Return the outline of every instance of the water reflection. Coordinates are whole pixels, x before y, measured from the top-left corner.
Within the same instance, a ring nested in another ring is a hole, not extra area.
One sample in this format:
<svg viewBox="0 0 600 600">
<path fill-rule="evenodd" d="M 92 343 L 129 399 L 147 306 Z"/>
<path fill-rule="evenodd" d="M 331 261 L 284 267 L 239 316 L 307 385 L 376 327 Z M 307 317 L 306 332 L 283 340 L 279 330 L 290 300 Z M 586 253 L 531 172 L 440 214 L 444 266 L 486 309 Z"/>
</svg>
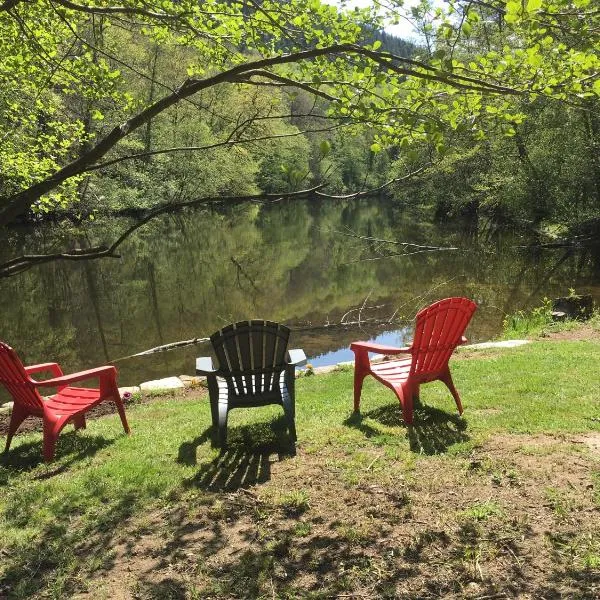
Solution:
<svg viewBox="0 0 600 600">
<path fill-rule="evenodd" d="M 542 297 L 564 294 L 569 287 L 599 296 L 598 278 L 594 279 L 590 261 L 558 251 L 533 255 L 519 247 L 527 242 L 509 235 L 480 238 L 471 231 L 421 222 L 385 201 L 338 203 L 311 201 L 264 207 L 254 205 L 223 212 L 200 210 L 158 219 L 138 231 L 121 248 L 121 258 L 79 263 L 59 262 L 41 266 L 19 276 L 0 281 L 1 338 L 12 344 L 30 364 L 55 359 L 70 371 L 121 358 L 164 343 L 205 336 L 229 322 L 249 318 L 264 318 L 284 322 L 294 328 L 292 345 L 304 348 L 315 365 L 349 359 L 348 346 L 352 340 L 381 337 L 384 343 L 403 344 L 410 338 L 410 324 L 418 308 L 444 296 L 463 295 L 473 298 L 480 306 L 468 334 L 472 340 L 487 340 L 499 332 L 504 314 L 539 302 Z M 199 346 L 118 363 L 123 386 L 162 376 L 193 372 L 194 358 L 207 350 Z M 42 252 L 60 245 L 60 233 L 49 228 L 34 232 L 16 231 L 5 241 L 2 259 L 23 252 Z M 108 225 L 94 240 L 82 233 L 81 246 L 112 240 L 127 223 Z M 460 251 L 423 251 L 356 236 L 409 242 L 413 244 L 455 247 Z M 346 320 L 361 320 L 362 327 L 322 326 L 339 323 L 346 314 Z M 383 324 L 376 327 L 365 320 L 378 318 Z"/>
</svg>

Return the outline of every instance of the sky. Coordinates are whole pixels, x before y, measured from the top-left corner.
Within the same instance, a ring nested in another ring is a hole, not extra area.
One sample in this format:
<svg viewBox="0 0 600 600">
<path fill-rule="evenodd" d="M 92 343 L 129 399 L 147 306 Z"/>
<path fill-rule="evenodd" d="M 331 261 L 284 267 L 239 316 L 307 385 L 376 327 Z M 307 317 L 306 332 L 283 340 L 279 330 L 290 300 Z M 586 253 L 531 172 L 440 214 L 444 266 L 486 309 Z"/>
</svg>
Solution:
<svg viewBox="0 0 600 600">
<path fill-rule="evenodd" d="M 417 42 L 421 41 L 421 37 L 415 32 L 411 23 L 407 20 L 403 19 L 398 25 L 391 26 L 385 29 L 390 34 L 408 41 L 409 40 Z M 373 4 L 372 0 L 347 0 L 345 6 L 350 9 L 356 6 L 361 7 L 365 7 Z M 411 7 L 417 5 L 419 0 L 405 0 L 404 5 L 405 12 L 409 12 Z M 443 0 L 433 0 L 432 4 L 435 6 L 443 6 Z M 340 4 L 339 0 L 325 0 L 333 4 Z"/>
</svg>

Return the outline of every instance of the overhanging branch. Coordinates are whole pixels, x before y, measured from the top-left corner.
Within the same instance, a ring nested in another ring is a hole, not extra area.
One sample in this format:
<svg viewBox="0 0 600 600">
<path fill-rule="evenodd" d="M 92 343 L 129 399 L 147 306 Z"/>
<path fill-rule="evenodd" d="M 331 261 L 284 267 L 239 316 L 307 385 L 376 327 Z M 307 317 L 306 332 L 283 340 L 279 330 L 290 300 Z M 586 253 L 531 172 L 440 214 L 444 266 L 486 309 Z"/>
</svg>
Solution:
<svg viewBox="0 0 600 600">
<path fill-rule="evenodd" d="M 43 255 L 23 255 L 6 262 L 0 265 L 0 278 L 7 278 L 21 273 L 35 266 L 51 262 L 64 260 L 71 261 L 90 260 L 104 258 L 118 258 L 117 249 L 137 230 L 160 215 L 177 212 L 185 208 L 222 204 L 231 205 L 249 202 L 273 203 L 285 200 L 307 198 L 313 196 L 318 196 L 322 198 L 352 200 L 374 195 L 393 184 L 413 177 L 423 172 L 428 167 L 423 167 L 403 177 L 393 179 L 379 187 L 343 196 L 331 195 L 321 192 L 324 184 L 301 190 L 282 194 L 267 193 L 242 196 L 210 196 L 177 203 L 172 203 L 161 205 L 151 210 L 141 219 L 125 230 L 110 246 L 105 245 L 84 249 L 75 249 L 70 251 Z"/>
<path fill-rule="evenodd" d="M 337 44 L 326 47 L 307 50 L 260 59 L 236 66 L 215 75 L 202 79 L 190 78 L 184 81 L 180 87 L 144 109 L 120 125 L 115 127 L 88 151 L 50 176 L 22 191 L 6 199 L 5 205 L 0 210 L 0 225 L 5 225 L 28 211 L 35 201 L 67 180 L 86 172 L 112 149 L 118 142 L 167 109 L 201 91 L 225 83 L 238 83 L 250 74 L 271 67 L 310 60 L 333 55 L 346 54 L 362 55 L 398 74 L 410 76 L 446 84 L 461 89 L 466 89 L 483 93 L 506 94 L 521 94 L 517 90 L 479 81 L 475 84 L 470 83 L 470 78 L 442 71 L 427 65 L 423 66 L 417 61 L 396 56 L 386 52 L 377 52 L 352 44 Z M 398 61 L 414 66 L 416 68 L 399 66 Z"/>
</svg>

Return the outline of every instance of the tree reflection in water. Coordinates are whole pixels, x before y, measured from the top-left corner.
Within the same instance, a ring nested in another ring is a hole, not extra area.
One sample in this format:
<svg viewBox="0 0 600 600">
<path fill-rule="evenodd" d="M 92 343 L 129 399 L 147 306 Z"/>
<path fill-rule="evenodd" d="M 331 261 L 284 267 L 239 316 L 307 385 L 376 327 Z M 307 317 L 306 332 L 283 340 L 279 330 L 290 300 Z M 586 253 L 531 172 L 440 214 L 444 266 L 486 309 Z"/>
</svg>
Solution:
<svg viewBox="0 0 600 600">
<path fill-rule="evenodd" d="M 19 350 L 29 363 L 58 360 L 68 372 L 125 356 L 165 343 L 208 335 L 229 322 L 250 318 L 263 318 L 284 322 L 296 329 L 292 343 L 313 357 L 347 347 L 352 340 L 373 337 L 385 330 L 391 342 L 410 337 L 409 325 L 417 309 L 443 296 L 464 295 L 474 299 L 480 306 L 468 333 L 471 340 L 484 340 L 498 334 L 505 313 L 540 303 L 542 297 L 564 294 L 570 286 L 600 296 L 598 276 L 593 273 L 593 259 L 574 254 L 564 258 L 564 250 L 535 254 L 522 249 L 525 241 L 510 234 L 478 235 L 461 224 L 437 226 L 422 221 L 388 200 L 338 202 L 316 200 L 266 206 L 253 205 L 222 211 L 197 210 L 162 217 L 138 230 L 121 248 L 122 258 L 79 263 L 58 262 L 38 267 L 23 274 L 0 281 L 0 304 L 2 308 L 2 338 Z M 172 374 L 193 373 L 194 357 L 204 353 L 205 348 L 192 347 L 119 363 L 122 385 Z M 40 252 L 62 246 L 60 232 L 49 227 L 12 232 L 12 238 L 5 241 L 2 260 L 23 252 Z M 309 328 L 339 321 L 351 307 L 354 321 L 364 302 L 361 318 L 395 319 L 387 327 Z M 412 253 L 405 256 L 385 257 L 397 253 L 400 247 L 352 235 L 445 247 L 459 247 L 458 251 Z M 103 232 L 108 240 L 127 225 L 126 221 L 114 222 Z M 101 239 L 88 240 L 82 233 L 80 245 L 100 243 Z"/>
</svg>

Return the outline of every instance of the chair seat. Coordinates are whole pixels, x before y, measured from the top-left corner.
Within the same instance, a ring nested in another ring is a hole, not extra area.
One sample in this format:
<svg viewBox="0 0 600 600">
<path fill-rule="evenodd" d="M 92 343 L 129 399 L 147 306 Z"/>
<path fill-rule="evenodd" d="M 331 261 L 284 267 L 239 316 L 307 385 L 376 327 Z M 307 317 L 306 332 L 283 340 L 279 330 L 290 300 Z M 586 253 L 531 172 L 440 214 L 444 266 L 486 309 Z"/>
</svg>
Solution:
<svg viewBox="0 0 600 600">
<path fill-rule="evenodd" d="M 411 369 L 412 358 L 386 361 L 380 363 L 372 364 L 370 368 L 372 374 L 378 378 L 384 380 L 393 386 L 399 385 L 407 380 Z"/>
<path fill-rule="evenodd" d="M 274 390 L 267 392 L 262 392 L 255 394 L 230 394 L 228 384 L 225 379 L 218 377 L 217 380 L 219 391 L 219 400 L 225 402 L 232 408 L 245 407 L 255 407 L 281 403 L 284 384 L 276 385 Z"/>
<path fill-rule="evenodd" d="M 65 387 L 56 394 L 47 398 L 44 403 L 45 408 L 50 410 L 56 416 L 74 415 L 82 411 L 88 410 L 94 403 L 99 402 L 101 397 L 99 389 L 91 388 L 69 387 Z"/>
</svg>

